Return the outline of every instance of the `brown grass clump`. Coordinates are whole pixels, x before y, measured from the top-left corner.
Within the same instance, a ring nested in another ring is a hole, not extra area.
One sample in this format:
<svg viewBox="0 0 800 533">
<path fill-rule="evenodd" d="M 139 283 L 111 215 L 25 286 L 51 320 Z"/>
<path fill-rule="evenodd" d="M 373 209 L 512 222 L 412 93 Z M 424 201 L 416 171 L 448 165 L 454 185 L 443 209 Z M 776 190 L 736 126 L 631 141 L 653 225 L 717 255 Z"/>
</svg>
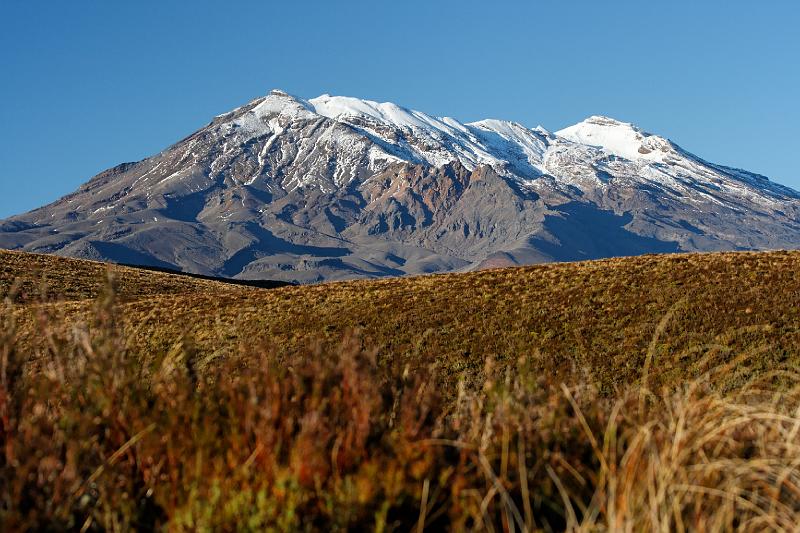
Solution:
<svg viewBox="0 0 800 533">
<path fill-rule="evenodd" d="M 9 297 L 0 349 L 0 530 L 328 530 L 363 529 L 381 531 L 429 530 L 549 531 L 570 530 L 792 530 L 800 520 L 800 381 L 792 366 L 776 365 L 724 392 L 713 385 L 762 353 L 754 350 L 732 354 L 723 341 L 703 349 L 696 376 L 689 382 L 662 386 L 656 379 L 657 362 L 669 358 L 662 345 L 677 311 L 663 317 L 650 337 L 638 383 L 601 394 L 588 372 L 564 381 L 541 372 L 537 352 L 522 353 L 510 361 L 485 360 L 479 380 L 461 379 L 449 388 L 451 369 L 438 360 L 398 359 L 354 329 L 339 334 L 339 343 L 306 341 L 305 348 L 288 351 L 268 342 L 238 342 L 237 351 L 200 370 L 200 341 L 187 329 L 172 338 L 165 349 L 141 356 L 111 291 L 105 291 L 79 322 L 42 305 L 36 309 L 37 334 L 48 350 L 31 361 L 30 344 L 19 340 Z"/>
</svg>

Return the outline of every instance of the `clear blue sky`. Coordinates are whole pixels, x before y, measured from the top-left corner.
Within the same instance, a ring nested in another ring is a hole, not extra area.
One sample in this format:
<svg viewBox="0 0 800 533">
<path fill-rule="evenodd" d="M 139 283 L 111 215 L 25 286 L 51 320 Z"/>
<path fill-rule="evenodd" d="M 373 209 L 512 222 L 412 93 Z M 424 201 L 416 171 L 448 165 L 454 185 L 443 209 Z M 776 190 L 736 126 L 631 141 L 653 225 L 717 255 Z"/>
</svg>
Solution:
<svg viewBox="0 0 800 533">
<path fill-rule="evenodd" d="M 0 217 L 21 212 L 59 198 L 107 167 L 151 155 L 207 123 L 213 117 L 278 87 L 307 99 L 325 92 L 397 103 L 433 114 L 453 116 L 466 121 L 494 116 L 557 130 L 595 113 L 612 116 L 668 137 L 706 159 L 762 173 L 800 190 L 800 4 L 796 1 L 532 1 L 282 1 L 78 1 L 0 0 Z"/>
</svg>

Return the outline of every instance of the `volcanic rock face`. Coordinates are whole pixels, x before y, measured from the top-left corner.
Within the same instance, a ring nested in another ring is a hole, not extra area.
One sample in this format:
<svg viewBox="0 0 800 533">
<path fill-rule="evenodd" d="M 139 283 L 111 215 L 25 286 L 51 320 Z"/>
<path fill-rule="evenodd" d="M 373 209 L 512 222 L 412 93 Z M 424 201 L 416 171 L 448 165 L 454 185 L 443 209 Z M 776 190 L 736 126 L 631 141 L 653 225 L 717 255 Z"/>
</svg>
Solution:
<svg viewBox="0 0 800 533">
<path fill-rule="evenodd" d="M 609 118 L 595 117 L 555 133 L 494 119 L 465 124 L 450 118 L 437 118 L 391 104 L 324 95 L 306 102 L 277 90 L 214 120 L 205 127 L 153 157 L 109 169 L 55 203 L 0 223 L 0 247 L 178 269 L 201 274 L 253 279 L 268 278 L 306 282 L 347 278 L 426 273 L 549 261 L 575 260 L 656 252 L 800 248 L 800 194 L 756 174 L 707 163 L 665 139 Z"/>
</svg>

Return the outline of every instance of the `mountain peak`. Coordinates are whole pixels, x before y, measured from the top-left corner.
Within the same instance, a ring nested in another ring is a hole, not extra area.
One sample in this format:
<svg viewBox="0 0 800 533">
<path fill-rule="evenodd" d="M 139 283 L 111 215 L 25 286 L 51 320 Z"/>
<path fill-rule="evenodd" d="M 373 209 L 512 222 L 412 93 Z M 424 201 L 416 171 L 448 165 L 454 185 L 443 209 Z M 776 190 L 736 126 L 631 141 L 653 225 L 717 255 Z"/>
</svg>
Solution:
<svg viewBox="0 0 800 533">
<path fill-rule="evenodd" d="M 592 115 L 580 122 L 583 123 L 607 126 L 626 126 L 635 129 L 639 129 L 631 123 L 627 123 L 608 116 L 602 115 Z"/>
<path fill-rule="evenodd" d="M 379 122 L 400 127 L 408 127 L 420 129 L 440 128 L 442 124 L 439 120 L 424 113 L 406 108 L 391 102 L 380 102 L 344 96 L 332 96 L 328 94 L 323 94 L 310 100 L 309 103 L 317 114 L 334 119 L 342 117 L 359 116 L 372 119 Z"/>
<path fill-rule="evenodd" d="M 652 160 L 661 160 L 664 154 L 675 149 L 673 144 L 667 139 L 646 132 L 634 124 L 620 121 L 610 117 L 599 115 L 594 115 L 574 125 L 556 132 L 557 135 L 570 141 L 596 147 L 612 155 L 631 160 L 645 159 Z"/>
<path fill-rule="evenodd" d="M 800 194 L 755 175 L 706 162 L 633 125 L 609 117 L 593 116 L 554 134 L 511 121 L 488 119 L 466 124 L 447 117 L 436 117 L 391 103 L 325 94 L 307 101 L 277 89 L 227 113 L 155 156 L 101 173 L 76 192 L 52 204 L 0 224 L 0 247 L 166 267 L 210 275 L 307 281 L 448 271 L 470 268 L 497 257 L 509 257 L 515 263 L 582 259 L 651 252 L 800 247 Z"/>
<path fill-rule="evenodd" d="M 309 118 L 314 115 L 313 107 L 306 101 L 283 91 L 278 89 L 273 89 L 264 97 L 256 101 L 256 105 L 252 107 L 245 116 L 245 121 L 248 117 L 262 118 L 268 115 L 280 115 L 287 116 L 291 118 Z"/>
</svg>

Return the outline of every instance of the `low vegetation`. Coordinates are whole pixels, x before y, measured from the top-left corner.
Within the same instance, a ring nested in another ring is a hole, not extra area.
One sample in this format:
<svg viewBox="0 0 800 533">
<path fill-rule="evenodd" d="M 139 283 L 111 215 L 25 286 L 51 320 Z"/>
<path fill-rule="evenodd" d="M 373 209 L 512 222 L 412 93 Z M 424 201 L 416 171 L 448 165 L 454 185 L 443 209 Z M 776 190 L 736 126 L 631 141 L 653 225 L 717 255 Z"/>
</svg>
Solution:
<svg viewBox="0 0 800 533">
<path fill-rule="evenodd" d="M 487 530 L 491 531 L 626 530 L 792 530 L 800 520 L 800 304 L 800 253 L 765 253 L 649 257 L 416 278 L 261 290 L 157 274 L 111 268 L 113 283 L 104 282 L 103 268 L 79 279 L 80 290 L 51 284 L 35 298 L 36 274 L 6 269 L 4 327 L 0 345 L 0 524 L 4 529 L 149 530 Z M 96 264 L 59 259 L 51 268 L 82 272 Z M 70 286 L 70 277 L 51 270 L 47 275 Z"/>
</svg>

